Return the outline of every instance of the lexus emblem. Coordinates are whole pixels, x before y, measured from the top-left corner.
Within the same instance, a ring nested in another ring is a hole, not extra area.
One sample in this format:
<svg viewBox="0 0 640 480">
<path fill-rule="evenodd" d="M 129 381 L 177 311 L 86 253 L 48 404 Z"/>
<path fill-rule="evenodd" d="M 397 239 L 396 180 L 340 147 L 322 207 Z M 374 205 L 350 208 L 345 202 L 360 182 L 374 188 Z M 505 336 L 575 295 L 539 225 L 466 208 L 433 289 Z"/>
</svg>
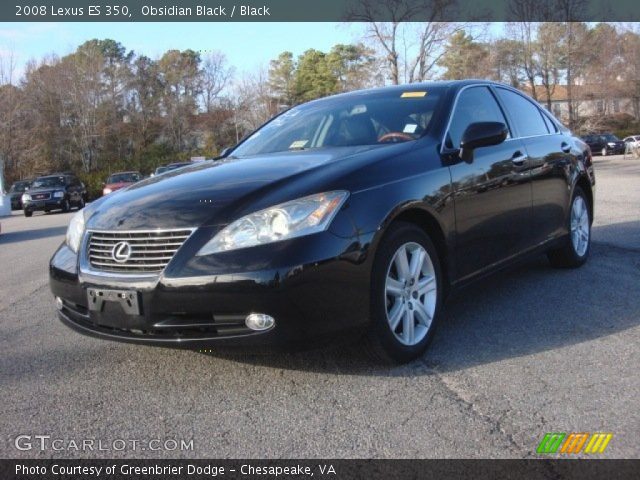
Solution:
<svg viewBox="0 0 640 480">
<path fill-rule="evenodd" d="M 127 241 L 123 241 L 117 243 L 113 248 L 111 253 L 112 257 L 116 262 L 121 263 L 125 263 L 130 258 L 132 251 L 131 246 Z"/>
</svg>

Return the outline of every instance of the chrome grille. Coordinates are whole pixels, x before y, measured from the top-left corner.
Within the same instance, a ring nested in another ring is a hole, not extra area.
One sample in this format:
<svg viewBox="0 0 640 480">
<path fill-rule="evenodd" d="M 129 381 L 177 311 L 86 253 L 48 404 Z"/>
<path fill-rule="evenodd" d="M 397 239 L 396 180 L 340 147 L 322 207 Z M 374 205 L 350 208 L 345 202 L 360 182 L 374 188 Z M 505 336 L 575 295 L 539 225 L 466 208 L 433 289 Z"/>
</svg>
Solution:
<svg viewBox="0 0 640 480">
<path fill-rule="evenodd" d="M 35 193 L 37 194 L 32 194 L 31 197 L 34 200 L 47 200 L 51 198 L 51 193 Z"/>
<path fill-rule="evenodd" d="M 177 251 L 191 234 L 194 229 L 175 229 L 177 230 L 101 231 L 89 231 L 87 251 L 88 259 L 92 269 L 101 271 L 136 274 L 141 273 L 158 273 L 162 271 L 173 257 Z M 125 260 L 117 261 L 114 255 L 114 247 L 124 241 L 130 245 L 130 256 Z"/>
</svg>

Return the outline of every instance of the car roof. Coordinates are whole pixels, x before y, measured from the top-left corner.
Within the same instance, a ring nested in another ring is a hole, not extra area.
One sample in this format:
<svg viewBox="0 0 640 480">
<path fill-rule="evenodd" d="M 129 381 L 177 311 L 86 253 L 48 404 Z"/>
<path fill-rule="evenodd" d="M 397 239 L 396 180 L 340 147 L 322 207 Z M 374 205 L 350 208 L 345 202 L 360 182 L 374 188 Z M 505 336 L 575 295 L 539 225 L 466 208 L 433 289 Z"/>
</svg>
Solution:
<svg viewBox="0 0 640 480">
<path fill-rule="evenodd" d="M 308 102 L 310 104 L 321 101 L 325 99 L 346 99 L 350 97 L 354 97 L 366 95 L 373 95 L 396 92 L 400 93 L 405 92 L 427 90 L 436 88 L 441 89 L 453 88 L 457 90 L 470 85 L 490 85 L 503 87 L 511 89 L 515 91 L 510 85 L 494 81 L 479 79 L 467 79 L 463 80 L 432 81 L 388 86 L 364 89 L 347 92 L 325 97 Z"/>
<path fill-rule="evenodd" d="M 66 177 L 71 176 L 71 175 L 63 173 L 59 173 L 61 174 L 51 174 L 39 176 L 34 179 L 35 180 L 47 178 L 51 178 Z"/>
</svg>

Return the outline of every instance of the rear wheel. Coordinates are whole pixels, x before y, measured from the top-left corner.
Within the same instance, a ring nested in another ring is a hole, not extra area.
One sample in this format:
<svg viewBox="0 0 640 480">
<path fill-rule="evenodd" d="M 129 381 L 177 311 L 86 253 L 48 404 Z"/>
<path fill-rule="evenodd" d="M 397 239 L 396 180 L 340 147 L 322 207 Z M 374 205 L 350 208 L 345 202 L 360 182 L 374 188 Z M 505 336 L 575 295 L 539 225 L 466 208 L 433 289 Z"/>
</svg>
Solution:
<svg viewBox="0 0 640 480">
<path fill-rule="evenodd" d="M 588 201 L 583 191 L 580 187 L 576 187 L 571 205 L 571 210 L 569 216 L 569 230 L 570 234 L 565 245 L 560 248 L 548 252 L 548 257 L 552 265 L 556 267 L 573 268 L 579 267 L 585 263 L 589 255 L 591 240 L 591 220 L 589 210 Z"/>
<path fill-rule="evenodd" d="M 367 340 L 370 350 L 378 359 L 388 362 L 408 362 L 422 355 L 432 338 L 440 314 L 443 291 L 441 269 L 436 249 L 430 239 L 421 228 L 409 223 L 398 223 L 390 230 L 382 241 L 374 262 L 371 289 L 371 305 L 372 325 Z"/>
</svg>

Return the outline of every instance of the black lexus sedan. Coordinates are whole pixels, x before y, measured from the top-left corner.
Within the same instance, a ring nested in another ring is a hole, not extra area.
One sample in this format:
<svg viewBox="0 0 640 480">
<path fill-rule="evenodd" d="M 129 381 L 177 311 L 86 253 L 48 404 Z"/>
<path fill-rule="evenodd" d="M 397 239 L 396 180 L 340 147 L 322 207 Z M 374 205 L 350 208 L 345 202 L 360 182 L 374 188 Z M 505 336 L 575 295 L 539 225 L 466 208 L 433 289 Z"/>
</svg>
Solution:
<svg viewBox="0 0 640 480">
<path fill-rule="evenodd" d="M 399 86 L 348 93 L 303 104 L 278 115 L 220 158 L 150 178 L 95 201 L 73 217 L 65 240 L 50 261 L 50 284 L 61 321 L 77 331 L 105 339 L 176 347 L 205 348 L 240 346 L 247 349 L 298 345 L 355 335 L 383 360 L 408 361 L 423 354 L 441 317 L 447 293 L 530 254 L 546 253 L 553 266 L 579 267 L 589 255 L 595 183 L 589 148 L 536 103 L 511 87 L 482 81 L 458 81 Z"/>
<path fill-rule="evenodd" d="M 22 196 L 22 206 L 25 217 L 31 217 L 34 211 L 40 211 L 49 212 L 53 210 L 60 210 L 63 212 L 69 212 L 72 207 L 83 208 L 85 204 L 87 193 L 85 186 L 76 176 L 70 173 L 58 173 L 36 178 L 31 184 L 29 188 Z"/>
</svg>

